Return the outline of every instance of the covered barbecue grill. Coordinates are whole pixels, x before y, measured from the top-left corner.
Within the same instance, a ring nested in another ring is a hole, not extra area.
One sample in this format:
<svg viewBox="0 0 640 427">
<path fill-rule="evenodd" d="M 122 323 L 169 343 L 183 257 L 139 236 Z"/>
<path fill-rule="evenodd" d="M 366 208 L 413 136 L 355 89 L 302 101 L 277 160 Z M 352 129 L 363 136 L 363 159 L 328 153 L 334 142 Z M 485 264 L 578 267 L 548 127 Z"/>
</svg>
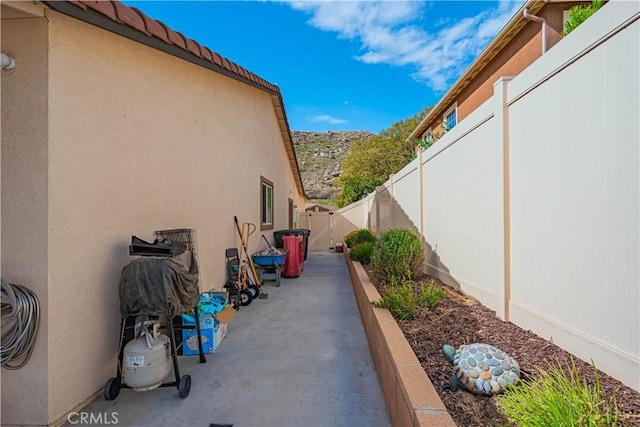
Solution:
<svg viewBox="0 0 640 427">
<path fill-rule="evenodd" d="M 202 340 L 197 305 L 200 298 L 197 257 L 188 244 L 168 241 L 149 243 L 133 236 L 129 254 L 140 255 L 124 267 L 122 271 L 119 286 L 121 322 L 120 350 L 118 360 L 117 375 L 106 383 L 103 394 L 106 400 L 114 400 L 118 395 L 121 388 L 133 388 L 138 391 L 143 390 L 150 390 L 156 387 L 174 386 L 178 388 L 180 397 L 184 398 L 188 396 L 191 385 L 191 375 L 180 376 L 175 339 L 175 329 L 197 329 L 200 363 L 206 362 L 202 346 Z M 196 323 L 192 326 L 173 326 L 173 317 L 192 310 L 195 312 Z M 175 375 L 175 382 L 163 383 L 170 370 L 168 363 L 169 349 Z M 164 319 L 168 337 L 158 333 L 157 328 Z M 152 352 L 165 355 L 157 363 L 157 367 L 150 363 L 154 356 Z M 159 345 L 152 345 L 155 338 L 160 338 Z M 148 350 L 144 344 L 144 339 L 149 343 Z M 135 341 L 143 341 L 143 345 L 138 345 Z M 154 332 L 149 331 L 152 325 Z M 163 344 L 167 351 L 162 350 Z"/>
<path fill-rule="evenodd" d="M 120 281 L 120 311 L 122 316 L 152 315 L 156 316 L 165 315 L 176 316 L 188 311 L 195 307 L 199 300 L 198 267 L 195 257 L 191 251 L 186 251 L 179 255 L 171 257 L 142 257 L 135 259 L 123 268 Z"/>
</svg>

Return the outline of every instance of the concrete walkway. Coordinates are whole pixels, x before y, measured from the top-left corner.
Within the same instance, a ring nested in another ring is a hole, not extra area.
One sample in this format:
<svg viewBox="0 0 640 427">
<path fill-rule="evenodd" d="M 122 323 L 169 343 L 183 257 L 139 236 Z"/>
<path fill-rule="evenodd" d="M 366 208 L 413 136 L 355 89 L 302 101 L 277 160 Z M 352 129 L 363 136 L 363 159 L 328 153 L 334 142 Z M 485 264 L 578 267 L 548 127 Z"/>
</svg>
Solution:
<svg viewBox="0 0 640 427">
<path fill-rule="evenodd" d="M 167 387 L 145 392 L 123 389 L 116 400 L 106 402 L 102 396 L 83 410 L 110 420 L 116 417 L 118 426 L 189 426 L 232 425 L 236 427 L 387 426 L 391 425 L 342 254 L 327 252 L 310 252 L 301 277 L 293 279 L 282 278 L 280 288 L 269 282 L 261 288 L 269 298 L 254 300 L 251 305 L 242 308 L 228 324 L 228 334 L 215 353 L 207 356 L 207 363 L 199 365 L 197 356 L 179 357 L 181 374 L 190 374 L 193 382 L 190 395 L 185 399 L 179 399 L 177 388 Z"/>
</svg>

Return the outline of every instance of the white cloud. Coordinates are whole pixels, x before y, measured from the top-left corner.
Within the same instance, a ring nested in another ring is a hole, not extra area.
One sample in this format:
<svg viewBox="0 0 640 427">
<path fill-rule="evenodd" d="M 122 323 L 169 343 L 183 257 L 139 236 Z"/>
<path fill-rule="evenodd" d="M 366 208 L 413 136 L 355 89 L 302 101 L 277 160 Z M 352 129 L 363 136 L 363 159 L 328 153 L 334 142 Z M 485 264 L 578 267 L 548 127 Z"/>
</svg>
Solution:
<svg viewBox="0 0 640 427">
<path fill-rule="evenodd" d="M 348 122 L 347 120 L 335 118 L 329 115 L 318 115 L 311 118 L 311 121 L 318 122 L 322 122 L 332 124 L 343 124 Z"/>
<path fill-rule="evenodd" d="M 308 23 L 321 30 L 337 32 L 339 37 L 359 41 L 363 52 L 356 57 L 360 61 L 373 64 L 384 63 L 396 66 L 407 66 L 413 70 L 411 77 L 426 84 L 434 90 L 443 91 L 465 70 L 468 65 L 500 30 L 521 5 L 520 1 L 501 0 L 490 8 L 479 14 L 454 21 L 448 17 L 436 16 L 427 16 L 427 12 L 431 12 L 424 2 L 384 1 L 310 1 L 289 2 L 292 8 L 311 14 Z M 448 21 L 448 26 L 427 32 L 425 21 L 418 24 L 417 19 L 431 19 L 436 25 Z"/>
</svg>

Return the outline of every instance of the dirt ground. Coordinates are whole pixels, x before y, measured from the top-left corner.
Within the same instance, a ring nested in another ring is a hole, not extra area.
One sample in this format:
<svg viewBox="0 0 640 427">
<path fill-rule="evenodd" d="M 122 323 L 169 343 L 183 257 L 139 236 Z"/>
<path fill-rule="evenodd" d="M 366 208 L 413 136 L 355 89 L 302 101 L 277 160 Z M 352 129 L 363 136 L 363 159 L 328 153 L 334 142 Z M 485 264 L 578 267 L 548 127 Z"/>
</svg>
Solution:
<svg viewBox="0 0 640 427">
<path fill-rule="evenodd" d="M 476 342 L 488 343 L 502 350 L 514 358 L 519 364 L 523 375 L 535 375 L 538 367 L 545 368 L 547 361 L 570 362 L 572 356 L 551 342 L 544 339 L 509 322 L 504 322 L 496 316 L 494 311 L 490 310 L 471 297 L 467 297 L 448 287 L 443 286 L 448 290 L 447 294 L 435 309 L 430 310 L 422 306 L 413 320 L 397 321 L 400 327 L 455 422 L 462 427 L 508 425 L 507 420 L 498 413 L 496 397 L 486 397 L 459 390 L 455 394 L 449 390 L 449 379 L 453 372 L 452 366 L 445 358 L 441 349 L 443 344 L 450 344 L 455 347 Z M 640 394 L 604 373 L 598 371 L 605 400 L 618 388 L 616 397 L 620 413 L 625 414 L 624 425 L 640 426 Z M 595 377 L 592 365 L 574 357 L 576 365 L 582 377 L 593 383 Z"/>
</svg>

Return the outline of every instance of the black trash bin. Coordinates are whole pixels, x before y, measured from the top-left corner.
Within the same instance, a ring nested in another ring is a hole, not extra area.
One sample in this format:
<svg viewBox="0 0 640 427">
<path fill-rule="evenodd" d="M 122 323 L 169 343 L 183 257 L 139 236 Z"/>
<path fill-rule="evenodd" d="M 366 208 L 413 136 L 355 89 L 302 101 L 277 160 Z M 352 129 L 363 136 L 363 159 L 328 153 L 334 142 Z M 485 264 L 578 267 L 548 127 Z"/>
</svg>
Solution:
<svg viewBox="0 0 640 427">
<path fill-rule="evenodd" d="M 275 244 L 276 248 L 284 248 L 283 239 L 284 236 L 302 235 L 304 243 L 304 260 L 308 259 L 307 258 L 308 246 L 308 240 L 311 230 L 307 229 L 299 228 L 301 229 L 290 229 L 275 231 L 273 232 L 274 236 Z"/>
</svg>

